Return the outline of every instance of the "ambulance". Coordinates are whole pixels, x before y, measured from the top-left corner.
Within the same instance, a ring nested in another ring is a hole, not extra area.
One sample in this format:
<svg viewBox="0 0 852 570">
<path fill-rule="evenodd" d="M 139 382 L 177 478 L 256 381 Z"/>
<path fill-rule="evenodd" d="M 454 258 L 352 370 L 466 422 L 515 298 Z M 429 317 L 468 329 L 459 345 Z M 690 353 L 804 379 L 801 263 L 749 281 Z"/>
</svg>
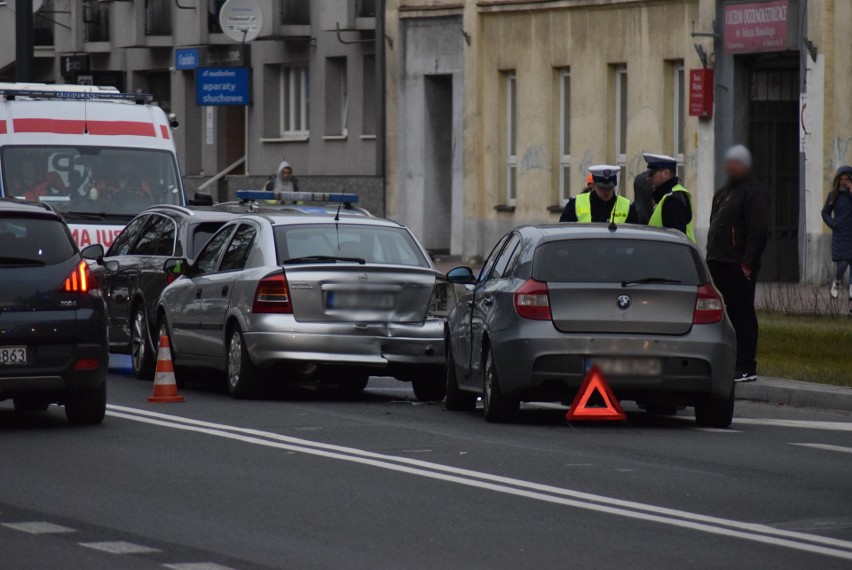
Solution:
<svg viewBox="0 0 852 570">
<path fill-rule="evenodd" d="M 0 83 L 0 196 L 47 203 L 62 215 L 71 228 L 75 239 L 81 248 L 97 243 L 107 248 L 128 222 L 147 207 L 157 204 L 187 205 L 180 175 L 170 121 L 162 109 L 153 103 L 150 95 L 121 93 L 113 87 L 9 83 Z"/>
</svg>

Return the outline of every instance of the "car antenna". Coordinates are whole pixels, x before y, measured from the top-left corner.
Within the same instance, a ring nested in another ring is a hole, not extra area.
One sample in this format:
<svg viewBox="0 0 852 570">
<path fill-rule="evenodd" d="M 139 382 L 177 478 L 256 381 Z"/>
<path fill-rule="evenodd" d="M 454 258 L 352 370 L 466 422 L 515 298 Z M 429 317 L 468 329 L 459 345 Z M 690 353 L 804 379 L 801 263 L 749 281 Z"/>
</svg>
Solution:
<svg viewBox="0 0 852 570">
<path fill-rule="evenodd" d="M 334 222 L 339 222 L 340 220 L 340 213 L 344 202 L 343 197 L 345 197 L 346 190 L 345 187 L 342 190 L 341 199 L 338 205 L 338 206 L 334 220 L 336 221 Z"/>
</svg>

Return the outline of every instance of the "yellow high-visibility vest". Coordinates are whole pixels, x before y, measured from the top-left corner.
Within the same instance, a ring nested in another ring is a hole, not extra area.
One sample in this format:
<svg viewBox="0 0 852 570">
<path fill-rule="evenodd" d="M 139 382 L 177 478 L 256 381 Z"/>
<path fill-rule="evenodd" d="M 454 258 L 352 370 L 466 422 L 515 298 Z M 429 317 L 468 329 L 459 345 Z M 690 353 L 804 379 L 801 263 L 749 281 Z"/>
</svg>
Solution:
<svg viewBox="0 0 852 570">
<path fill-rule="evenodd" d="M 692 214 L 692 218 L 687 225 L 686 230 L 687 237 L 695 244 L 694 226 L 693 222 L 695 215 L 691 200 L 691 196 L 688 190 L 679 183 L 673 187 L 671 192 L 665 195 L 656 206 L 648 223 L 648 226 L 664 228 L 662 218 L 663 206 L 666 200 L 675 192 L 683 192 L 690 207 Z"/>
<path fill-rule="evenodd" d="M 575 197 L 575 212 L 578 222 L 585 223 L 592 223 L 590 198 L 591 192 L 586 192 Z M 612 209 L 609 221 L 618 224 L 625 223 L 629 213 L 631 202 L 627 198 L 620 196 L 616 196 L 616 202 Z"/>
</svg>

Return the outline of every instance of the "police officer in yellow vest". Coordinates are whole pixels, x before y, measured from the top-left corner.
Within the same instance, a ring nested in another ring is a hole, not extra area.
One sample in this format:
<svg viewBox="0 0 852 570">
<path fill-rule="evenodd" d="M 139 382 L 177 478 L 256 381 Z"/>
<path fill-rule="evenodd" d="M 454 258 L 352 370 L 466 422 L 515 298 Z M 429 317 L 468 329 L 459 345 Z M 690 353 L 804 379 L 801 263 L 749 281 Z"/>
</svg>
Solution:
<svg viewBox="0 0 852 570">
<path fill-rule="evenodd" d="M 617 195 L 615 191 L 620 166 L 600 165 L 590 167 L 591 176 L 594 184 L 593 191 L 577 195 L 568 202 L 560 218 L 560 222 L 574 222 L 587 223 L 591 222 L 610 223 L 637 223 L 638 219 L 635 208 L 627 198 Z"/>
<path fill-rule="evenodd" d="M 693 209 L 690 195 L 686 188 L 682 186 L 676 174 L 677 170 L 677 160 L 669 155 L 643 153 L 644 158 L 648 165 L 649 179 L 654 188 L 652 199 L 655 206 L 648 224 L 650 226 L 676 229 L 687 235 L 691 241 L 695 242 L 693 215 Z"/>
</svg>

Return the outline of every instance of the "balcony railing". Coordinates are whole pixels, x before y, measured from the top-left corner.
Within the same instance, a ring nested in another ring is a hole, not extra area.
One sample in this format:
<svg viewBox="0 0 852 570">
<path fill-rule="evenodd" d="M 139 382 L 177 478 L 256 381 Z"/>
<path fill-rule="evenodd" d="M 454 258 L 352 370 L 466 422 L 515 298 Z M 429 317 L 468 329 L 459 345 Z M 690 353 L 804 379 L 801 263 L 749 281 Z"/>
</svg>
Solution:
<svg viewBox="0 0 852 570">
<path fill-rule="evenodd" d="M 146 35 L 172 35 L 172 10 L 173 0 L 145 0 L 145 31 Z"/>
<path fill-rule="evenodd" d="M 281 3 L 280 25 L 310 25 L 310 0 L 282 0 Z"/>
<path fill-rule="evenodd" d="M 377 0 L 356 0 L 356 16 L 363 18 L 373 18 L 376 16 Z"/>
<path fill-rule="evenodd" d="M 35 12 L 33 20 L 33 42 L 35 46 L 54 46 L 54 31 L 55 25 L 54 21 L 55 11 L 53 0 L 45 0 L 39 10 Z"/>
<path fill-rule="evenodd" d="M 102 42 L 109 41 L 109 15 L 108 4 L 94 1 L 84 2 L 84 10 L 83 14 L 85 27 L 84 30 L 86 42 Z"/>
</svg>

